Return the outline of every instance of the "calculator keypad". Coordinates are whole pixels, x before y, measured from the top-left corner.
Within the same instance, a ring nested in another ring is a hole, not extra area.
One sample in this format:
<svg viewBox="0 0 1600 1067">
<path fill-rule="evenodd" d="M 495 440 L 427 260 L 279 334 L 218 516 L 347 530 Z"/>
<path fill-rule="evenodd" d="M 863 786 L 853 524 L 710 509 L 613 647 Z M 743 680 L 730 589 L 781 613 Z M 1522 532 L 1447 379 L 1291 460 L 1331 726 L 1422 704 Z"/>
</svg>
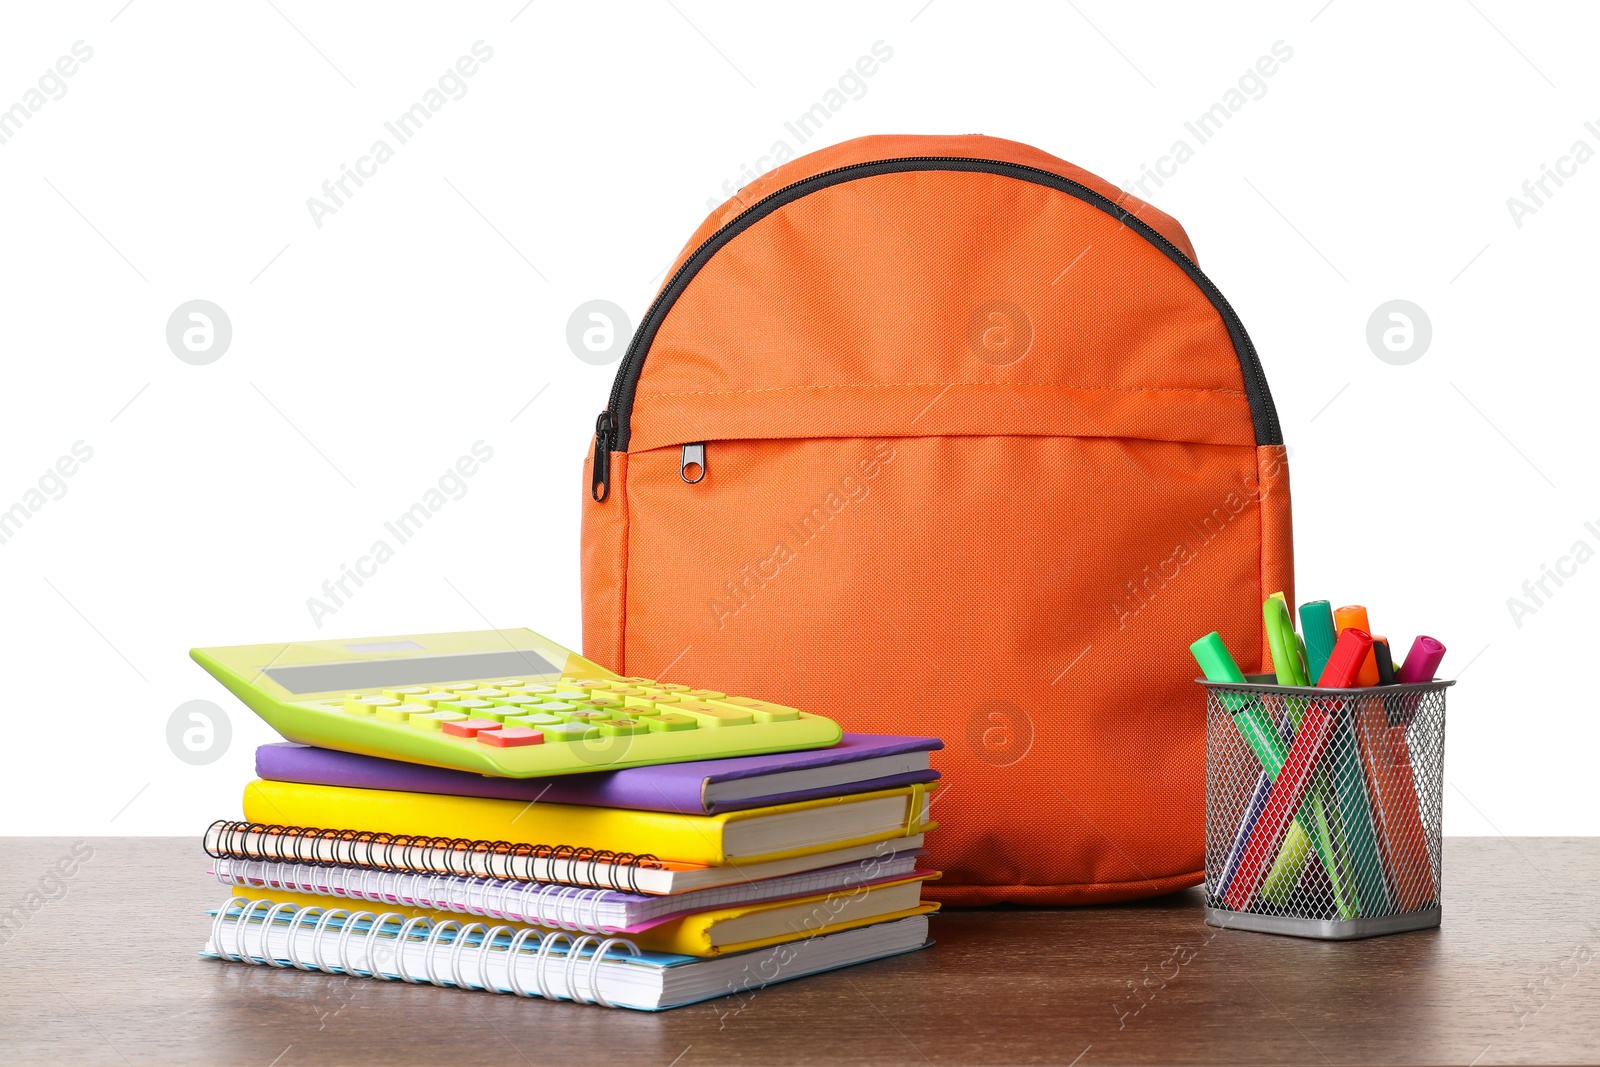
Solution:
<svg viewBox="0 0 1600 1067">
<path fill-rule="evenodd" d="M 634 677 L 618 679 L 564 677 L 553 683 L 526 683 L 518 678 L 389 688 L 370 693 L 351 693 L 341 700 L 323 701 L 329 710 L 407 727 L 465 744 L 480 744 L 495 748 L 513 748 L 594 739 L 729 728 L 799 719 L 798 709 L 710 690 Z"/>
</svg>

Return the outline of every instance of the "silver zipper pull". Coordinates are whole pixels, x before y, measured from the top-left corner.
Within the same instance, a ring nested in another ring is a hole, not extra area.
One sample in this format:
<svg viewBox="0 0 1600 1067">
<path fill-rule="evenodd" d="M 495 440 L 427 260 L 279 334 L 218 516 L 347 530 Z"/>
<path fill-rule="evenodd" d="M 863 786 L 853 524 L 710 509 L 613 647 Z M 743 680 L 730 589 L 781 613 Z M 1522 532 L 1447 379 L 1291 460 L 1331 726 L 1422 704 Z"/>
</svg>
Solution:
<svg viewBox="0 0 1600 1067">
<path fill-rule="evenodd" d="M 682 445 L 680 475 L 686 483 L 697 484 L 703 480 L 706 473 L 705 442 Z"/>
</svg>

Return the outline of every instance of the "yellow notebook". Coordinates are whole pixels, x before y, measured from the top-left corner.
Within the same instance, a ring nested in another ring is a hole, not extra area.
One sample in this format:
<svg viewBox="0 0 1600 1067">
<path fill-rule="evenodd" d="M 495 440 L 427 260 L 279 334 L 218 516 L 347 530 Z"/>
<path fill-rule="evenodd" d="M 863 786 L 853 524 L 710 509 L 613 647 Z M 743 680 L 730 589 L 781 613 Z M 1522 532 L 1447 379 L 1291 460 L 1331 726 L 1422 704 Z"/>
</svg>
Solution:
<svg viewBox="0 0 1600 1067">
<path fill-rule="evenodd" d="M 709 910 L 666 922 L 639 932 L 621 935 L 644 951 L 704 957 L 734 953 L 936 911 L 938 904 L 920 902 L 921 883 L 929 874 L 898 881 L 839 890 L 806 898 Z M 387 904 L 378 905 L 357 901 L 332 901 L 328 897 L 276 889 L 236 888 L 234 894 L 249 899 L 293 903 L 298 906 L 399 913 L 408 917 L 424 916 L 435 921 L 484 922 L 494 926 L 497 920 L 446 911 Z"/>
<path fill-rule="evenodd" d="M 850 796 L 832 797 L 707 816 L 621 809 L 255 780 L 244 788 L 244 815 L 251 822 L 355 829 L 388 833 L 568 846 L 653 855 L 663 859 L 716 866 L 802 856 L 924 832 L 935 825 L 928 821 L 928 786 L 920 784 Z"/>
</svg>

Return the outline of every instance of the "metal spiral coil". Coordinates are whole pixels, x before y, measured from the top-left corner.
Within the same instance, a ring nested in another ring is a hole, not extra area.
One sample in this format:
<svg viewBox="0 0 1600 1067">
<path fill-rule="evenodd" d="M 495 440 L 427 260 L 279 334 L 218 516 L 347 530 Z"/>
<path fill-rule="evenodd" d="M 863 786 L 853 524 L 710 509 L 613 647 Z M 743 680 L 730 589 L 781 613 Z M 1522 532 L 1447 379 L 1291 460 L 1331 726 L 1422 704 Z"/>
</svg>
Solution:
<svg viewBox="0 0 1600 1067">
<path fill-rule="evenodd" d="M 526 882 L 562 882 L 638 892 L 637 872 L 642 869 L 661 869 L 664 865 L 656 855 L 580 847 L 307 827 L 219 819 L 206 830 L 203 847 L 210 857 L 289 862 L 317 866 L 357 867 L 408 873 L 435 873 Z"/>
</svg>

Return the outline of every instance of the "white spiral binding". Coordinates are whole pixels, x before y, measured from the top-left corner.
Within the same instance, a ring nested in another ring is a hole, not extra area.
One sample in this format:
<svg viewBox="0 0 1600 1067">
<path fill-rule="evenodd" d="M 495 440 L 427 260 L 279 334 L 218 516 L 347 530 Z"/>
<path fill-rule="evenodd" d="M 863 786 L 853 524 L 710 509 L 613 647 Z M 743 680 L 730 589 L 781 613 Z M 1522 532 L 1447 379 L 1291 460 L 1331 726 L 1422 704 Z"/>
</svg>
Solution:
<svg viewBox="0 0 1600 1067">
<path fill-rule="evenodd" d="M 261 936 L 259 940 L 259 951 L 257 955 L 265 961 L 268 965 L 281 968 L 287 965 L 278 962 L 268 954 L 266 940 L 271 926 L 277 919 L 280 912 L 286 911 L 292 915 L 298 910 L 295 905 L 288 902 L 278 902 L 271 905 L 261 923 Z M 291 928 L 290 937 L 292 942 L 293 932 Z"/>
<path fill-rule="evenodd" d="M 582 950 L 590 941 L 592 935 L 584 935 L 580 938 L 573 938 L 567 948 L 563 960 L 562 977 L 572 998 L 576 1000 L 581 997 L 574 971 L 581 959 L 580 954 Z"/>
<path fill-rule="evenodd" d="M 600 910 L 614 891 L 550 883 L 534 883 L 431 873 L 398 873 L 369 868 L 328 868 L 282 862 L 230 859 L 219 862 L 215 876 L 222 885 L 250 888 L 265 886 L 310 894 L 388 904 L 398 901 L 453 913 L 553 927 L 569 932 L 610 935 L 621 928 L 600 922 Z M 317 884 L 336 869 L 356 878 L 355 884 L 336 888 Z"/>
<path fill-rule="evenodd" d="M 213 919 L 212 940 L 220 957 L 230 961 L 434 985 L 497 991 L 489 975 L 490 954 L 505 952 L 507 990 L 517 996 L 571 1001 L 614 1007 L 600 992 L 599 970 L 606 961 L 641 955 L 637 946 L 626 938 L 587 934 L 575 938 L 571 933 L 453 920 L 436 921 L 419 916 L 307 906 L 234 896 L 224 903 Z M 268 952 L 269 933 L 279 925 L 286 929 L 285 963 Z M 350 957 L 351 938 L 364 939 L 366 970 L 353 967 Z M 379 946 L 394 945 L 393 975 L 379 968 Z M 422 978 L 411 977 L 406 958 L 407 950 L 420 948 Z M 463 953 L 470 947 L 478 951 L 477 982 L 469 979 Z M 322 955 L 337 921 L 337 963 L 329 963 Z M 309 953 L 296 948 L 301 930 L 310 926 L 313 940 Z M 255 952 L 249 951 L 247 939 L 251 926 L 258 927 Z M 441 948 L 449 949 L 441 971 L 439 956 Z M 529 939 L 537 941 L 537 949 L 528 950 Z M 525 977 L 523 967 L 533 968 Z"/>
<path fill-rule="evenodd" d="M 436 954 L 442 938 L 447 930 L 454 933 L 454 940 L 463 940 L 463 924 L 456 919 L 433 923 L 425 946 L 424 957 L 424 973 L 430 983 L 440 988 L 448 984 L 435 973 Z"/>
<path fill-rule="evenodd" d="M 513 938 L 508 947 L 508 985 L 514 994 L 525 997 L 536 995 L 549 1000 L 561 999 L 554 991 L 547 988 L 545 982 L 547 956 L 559 939 L 566 939 L 564 934 L 547 934 L 540 939 L 534 965 L 535 993 L 524 992 L 524 984 L 519 977 L 519 965 L 523 958 L 523 947 L 529 938 L 539 936 L 533 929 L 524 929 Z"/>
<path fill-rule="evenodd" d="M 332 970 L 322 958 L 322 953 L 326 939 L 326 929 L 335 917 L 349 917 L 349 910 L 341 908 L 323 909 L 323 914 L 318 923 L 314 937 L 315 959 L 314 963 L 315 969 L 326 971 Z"/>
<path fill-rule="evenodd" d="M 461 926 L 453 940 L 449 962 L 450 974 L 457 976 L 457 983 L 466 988 L 474 988 L 464 979 L 463 970 L 462 952 L 468 945 L 471 935 L 476 931 L 484 931 L 488 929 L 488 924 L 475 921 Z M 488 951 L 489 945 L 480 941 L 478 946 L 480 957 Z M 483 988 L 481 984 L 475 988 Z"/>
<path fill-rule="evenodd" d="M 308 917 L 320 919 L 327 909 L 320 907 L 298 909 L 291 916 L 288 930 L 286 951 L 291 964 L 296 969 L 309 971 L 317 969 L 314 965 L 302 964 L 296 949 L 298 935 Z"/>
<path fill-rule="evenodd" d="M 413 931 L 418 925 L 426 923 L 425 931 L 431 928 L 434 924 L 424 916 L 413 916 L 406 919 L 395 938 L 396 949 L 397 975 L 400 980 L 409 984 L 421 984 L 421 980 L 413 979 L 406 974 L 404 968 L 398 966 L 402 961 L 405 947 Z M 368 942 L 369 962 L 372 958 L 371 953 L 374 943 L 374 931 L 369 931 Z M 424 959 L 425 970 L 430 964 L 431 952 L 425 952 Z M 449 920 L 451 924 L 455 920 Z"/>
<path fill-rule="evenodd" d="M 348 954 L 348 944 L 363 919 L 367 921 L 369 930 L 375 928 L 381 919 L 375 912 L 361 911 L 352 914 L 344 921 L 339 940 L 339 954 L 342 973 L 360 976 L 360 972 L 351 965 Z M 375 971 L 371 971 L 365 977 L 380 977 Z"/>
</svg>

